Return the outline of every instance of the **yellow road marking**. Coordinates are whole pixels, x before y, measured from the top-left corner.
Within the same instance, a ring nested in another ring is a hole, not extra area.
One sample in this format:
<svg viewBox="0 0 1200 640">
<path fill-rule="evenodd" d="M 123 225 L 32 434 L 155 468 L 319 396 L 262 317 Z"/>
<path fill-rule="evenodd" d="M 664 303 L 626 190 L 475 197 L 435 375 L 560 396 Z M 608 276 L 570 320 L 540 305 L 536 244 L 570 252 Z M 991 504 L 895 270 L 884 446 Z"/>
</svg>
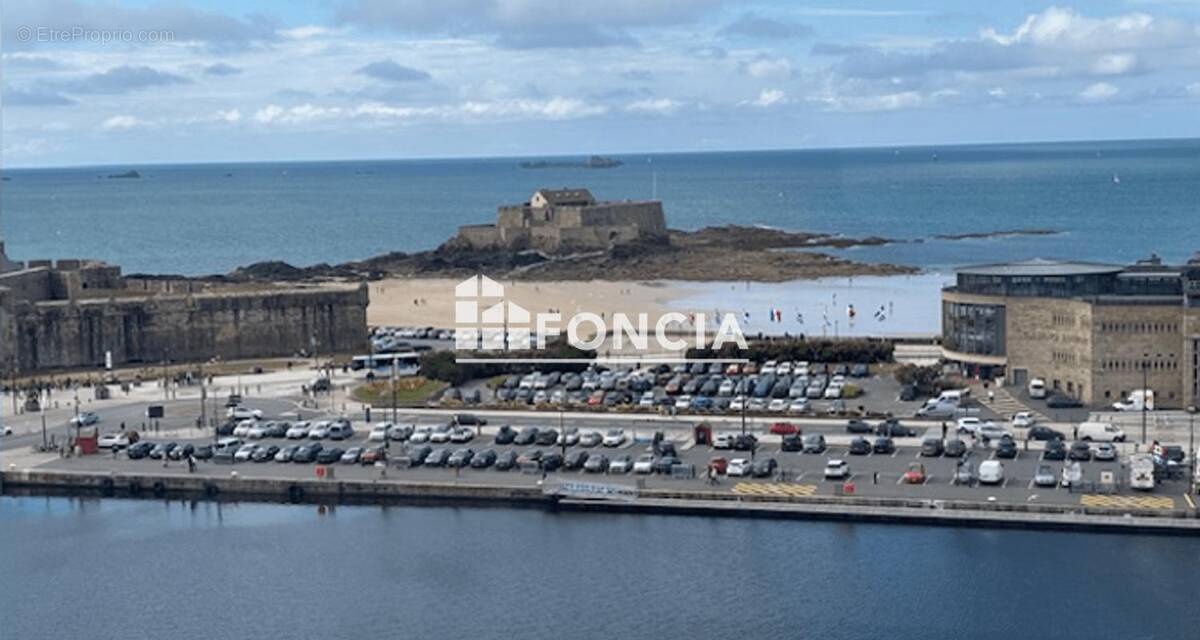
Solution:
<svg viewBox="0 0 1200 640">
<path fill-rule="evenodd" d="M 739 495 L 777 496 L 782 497 L 801 497 L 814 495 L 818 489 L 817 485 L 806 484 L 802 485 L 796 484 L 776 484 L 739 482 L 732 488 L 732 492 Z"/>
<path fill-rule="evenodd" d="M 1171 509 L 1175 507 L 1174 499 L 1170 497 L 1158 496 L 1118 496 L 1089 494 L 1081 496 L 1079 504 L 1092 507 L 1123 508 L 1156 509 Z"/>
</svg>

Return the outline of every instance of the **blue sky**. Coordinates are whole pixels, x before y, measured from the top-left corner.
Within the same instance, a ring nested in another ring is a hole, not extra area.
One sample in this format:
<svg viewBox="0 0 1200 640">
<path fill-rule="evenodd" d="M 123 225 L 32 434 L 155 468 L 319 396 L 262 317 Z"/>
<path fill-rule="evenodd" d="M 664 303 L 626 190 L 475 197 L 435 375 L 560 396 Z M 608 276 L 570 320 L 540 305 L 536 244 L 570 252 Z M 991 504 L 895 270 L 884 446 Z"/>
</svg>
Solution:
<svg viewBox="0 0 1200 640">
<path fill-rule="evenodd" d="M 6 0 L 0 6 L 3 42 L 3 162 L 7 167 L 134 163 L 575 154 L 1200 136 L 1200 0 L 1095 0 L 1073 3 L 905 0 L 846 2 L 727 2 L 720 0 L 363 0 L 158 2 L 59 0 Z"/>
</svg>

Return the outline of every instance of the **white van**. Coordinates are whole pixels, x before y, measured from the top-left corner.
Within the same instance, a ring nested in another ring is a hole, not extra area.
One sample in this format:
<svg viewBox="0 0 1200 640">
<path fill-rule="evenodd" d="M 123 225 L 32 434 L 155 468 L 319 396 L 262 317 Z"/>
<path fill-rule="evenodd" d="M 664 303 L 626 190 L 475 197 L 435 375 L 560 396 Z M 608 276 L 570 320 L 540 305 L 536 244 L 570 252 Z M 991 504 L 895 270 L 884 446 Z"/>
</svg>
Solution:
<svg viewBox="0 0 1200 640">
<path fill-rule="evenodd" d="M 1045 399 L 1047 394 L 1045 380 L 1037 377 L 1030 380 L 1028 387 L 1028 394 L 1031 399 Z"/>
<path fill-rule="evenodd" d="M 1130 487 L 1134 489 L 1143 490 L 1150 490 L 1155 487 L 1154 466 L 1154 460 L 1152 455 L 1145 453 L 1138 453 L 1130 456 Z"/>
<path fill-rule="evenodd" d="M 1098 422 L 1084 422 L 1079 425 L 1077 431 L 1077 439 L 1085 441 L 1112 442 L 1124 442 L 1126 438 L 1124 431 L 1115 425 L 1110 423 Z"/>
<path fill-rule="evenodd" d="M 938 396 L 937 401 L 942 402 L 946 402 L 961 403 L 964 395 L 964 390 L 943 390 Z"/>
</svg>

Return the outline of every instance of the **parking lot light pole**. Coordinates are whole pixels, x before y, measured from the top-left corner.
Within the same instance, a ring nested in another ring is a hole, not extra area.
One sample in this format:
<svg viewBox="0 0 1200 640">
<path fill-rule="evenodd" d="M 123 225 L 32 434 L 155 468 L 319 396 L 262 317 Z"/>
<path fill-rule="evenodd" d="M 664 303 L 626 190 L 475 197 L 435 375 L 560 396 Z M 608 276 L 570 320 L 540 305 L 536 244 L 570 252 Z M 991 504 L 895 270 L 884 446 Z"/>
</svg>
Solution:
<svg viewBox="0 0 1200 640">
<path fill-rule="evenodd" d="M 1141 440 L 1143 445 L 1147 444 L 1147 431 L 1148 389 L 1148 363 L 1149 354 L 1145 352 L 1142 362 L 1143 383 L 1142 387 L 1141 410 L 1141 425 L 1142 435 Z"/>
<path fill-rule="evenodd" d="M 1186 408 L 1189 415 L 1189 450 L 1187 453 L 1188 458 L 1191 462 L 1189 469 L 1191 473 L 1191 478 L 1189 482 L 1190 490 L 1190 494 L 1196 494 L 1196 459 L 1195 436 L 1195 418 L 1197 410 L 1196 406 L 1193 405 Z"/>
</svg>

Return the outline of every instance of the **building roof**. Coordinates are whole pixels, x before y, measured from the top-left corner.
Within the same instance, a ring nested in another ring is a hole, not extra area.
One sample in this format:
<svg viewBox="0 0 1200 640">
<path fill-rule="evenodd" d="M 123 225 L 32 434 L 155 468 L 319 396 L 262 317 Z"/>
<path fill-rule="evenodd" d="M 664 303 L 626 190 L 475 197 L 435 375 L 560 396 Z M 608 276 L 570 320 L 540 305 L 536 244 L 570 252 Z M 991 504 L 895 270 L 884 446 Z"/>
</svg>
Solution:
<svg viewBox="0 0 1200 640">
<path fill-rule="evenodd" d="M 992 276 L 1053 276 L 1094 275 L 1116 273 L 1122 272 L 1125 268 L 1119 265 L 1072 261 L 1063 261 L 1042 259 L 1041 258 L 1018 262 L 976 265 L 958 268 L 956 273 L 969 275 Z"/>
<path fill-rule="evenodd" d="M 551 206 L 564 205 L 568 205 L 591 204 L 595 203 L 595 199 L 588 189 L 577 188 L 575 189 L 540 189 L 535 192 L 535 196 L 539 193 Z"/>
</svg>

